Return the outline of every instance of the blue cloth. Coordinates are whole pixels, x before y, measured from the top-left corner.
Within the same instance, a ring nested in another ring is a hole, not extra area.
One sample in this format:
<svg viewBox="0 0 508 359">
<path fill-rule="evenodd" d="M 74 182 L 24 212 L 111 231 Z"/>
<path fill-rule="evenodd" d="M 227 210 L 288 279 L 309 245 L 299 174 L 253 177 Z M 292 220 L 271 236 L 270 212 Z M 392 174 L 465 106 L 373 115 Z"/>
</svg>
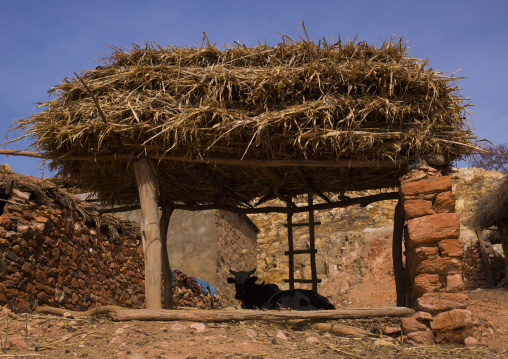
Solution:
<svg viewBox="0 0 508 359">
<path fill-rule="evenodd" d="M 203 288 L 205 294 L 206 293 L 209 291 L 211 296 L 213 297 L 213 296 L 217 295 L 218 292 L 216 288 L 212 286 L 207 282 L 194 277 L 194 278 L 198 284 L 199 285 Z"/>
</svg>

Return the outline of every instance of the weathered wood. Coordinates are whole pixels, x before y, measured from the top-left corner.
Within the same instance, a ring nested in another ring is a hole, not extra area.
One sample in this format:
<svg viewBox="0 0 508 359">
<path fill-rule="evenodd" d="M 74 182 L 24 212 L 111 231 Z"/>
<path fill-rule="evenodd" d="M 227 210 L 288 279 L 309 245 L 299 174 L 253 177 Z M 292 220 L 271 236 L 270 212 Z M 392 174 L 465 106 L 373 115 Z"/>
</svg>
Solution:
<svg viewBox="0 0 508 359">
<path fill-rule="evenodd" d="M 63 316 L 67 314 L 74 317 L 87 316 L 108 315 L 113 312 L 126 309 L 118 306 L 101 306 L 85 311 L 74 311 L 63 308 L 59 308 L 47 306 L 41 306 L 35 310 L 35 313 L 42 314 L 54 315 Z"/>
<path fill-rule="evenodd" d="M 489 258 L 487 253 L 486 248 L 484 237 L 484 233 L 481 229 L 480 231 L 476 232 L 477 237 L 480 244 L 481 251 L 481 255 L 488 275 L 489 284 L 491 288 L 495 288 L 495 282 L 494 278 L 490 264 Z"/>
<path fill-rule="evenodd" d="M 173 288 L 174 284 L 172 278 L 172 272 L 169 260 L 167 241 L 168 240 L 167 236 L 170 219 L 171 215 L 174 211 L 173 207 L 169 204 L 163 204 L 160 222 L 161 252 L 162 269 L 163 281 L 163 286 L 164 290 L 163 295 L 163 309 L 173 309 Z"/>
<path fill-rule="evenodd" d="M 396 168 L 405 166 L 414 159 L 381 160 L 348 160 L 350 159 L 339 160 L 270 160 L 219 158 L 215 157 L 191 158 L 187 156 L 175 155 L 155 155 L 147 154 L 146 158 L 157 160 L 165 160 L 183 162 L 199 163 L 218 164 L 223 165 L 267 168 L 272 167 L 312 167 L 335 168 Z M 10 155 L 32 157 L 46 159 L 93 161 L 108 160 L 131 160 L 136 159 L 136 156 L 130 155 L 118 155 L 114 154 L 108 155 L 85 155 L 81 156 L 71 155 L 64 155 L 60 156 L 29 151 L 7 150 L 0 150 L 0 155 Z M 445 165 L 444 157 L 439 155 L 420 158 L 432 165 Z"/>
<path fill-rule="evenodd" d="M 402 307 L 406 305 L 406 287 L 405 270 L 403 262 L 403 236 L 405 220 L 405 214 L 402 200 L 399 200 L 395 208 L 394 219 L 394 226 L 392 242 L 392 258 L 396 288 L 397 306 Z"/>
<path fill-rule="evenodd" d="M 204 210 L 219 209 L 241 214 L 272 213 L 272 212 L 283 213 L 288 213 L 288 211 L 295 213 L 307 212 L 311 209 L 308 206 L 298 207 L 293 207 L 289 211 L 287 207 L 272 207 L 250 208 L 241 208 L 218 204 L 195 206 L 190 206 L 178 204 L 173 204 L 174 209 L 177 209 L 193 211 Z M 364 207 L 372 203 L 380 201 L 397 199 L 400 197 L 398 192 L 389 192 L 379 194 L 361 197 L 350 198 L 337 202 L 316 204 L 311 207 L 316 211 L 329 209 L 346 207 L 359 204 Z M 133 205 L 129 206 L 125 206 L 99 210 L 100 213 L 110 213 L 127 211 L 139 209 L 140 205 Z"/>
<path fill-rule="evenodd" d="M 355 319 L 378 317 L 394 317 L 409 316 L 414 314 L 414 310 L 403 307 L 379 307 L 377 308 L 364 308 L 348 309 L 305 311 L 288 311 L 238 310 L 167 310 L 129 309 L 112 311 L 110 314 L 113 320 L 120 321 L 140 320 L 145 321 L 190 321 L 221 322 L 251 320 L 262 320 L 273 321 L 295 319 Z"/>
<path fill-rule="evenodd" d="M 289 289 L 292 290 L 294 289 L 294 254 L 293 256 L 294 251 L 293 234 L 292 221 L 292 217 L 293 213 L 290 210 L 292 206 L 292 202 L 290 198 L 286 201 L 288 211 L 287 214 L 287 224 L 286 222 L 288 241 L 288 249 L 289 255 L 288 259 L 289 281 L 288 279 L 289 285 Z"/>
<path fill-rule="evenodd" d="M 14 199 L 18 199 L 24 202 L 28 202 L 29 201 L 30 193 L 27 192 L 23 192 L 15 188 L 13 188 L 12 191 L 12 198 Z"/>
<path fill-rule="evenodd" d="M 308 217 L 309 225 L 309 240 L 310 262 L 311 269 L 312 289 L 313 291 L 317 292 L 317 283 L 318 285 L 317 276 L 317 272 L 315 254 L 316 254 L 315 243 L 315 227 L 313 203 L 313 196 L 310 192 L 308 195 L 308 205 L 310 209 Z"/>
<path fill-rule="evenodd" d="M 136 178 L 140 201 L 141 213 L 142 217 L 141 224 L 145 263 L 145 304 L 147 309 L 161 309 L 161 277 L 162 269 L 161 252 L 162 246 L 161 241 L 159 217 L 157 192 L 158 192 L 156 176 L 147 158 L 142 158 L 133 162 L 134 170 Z"/>
<path fill-rule="evenodd" d="M 298 283 L 312 283 L 314 282 L 313 279 L 293 279 L 293 282 Z M 317 283 L 321 283 L 322 281 L 323 280 L 318 278 L 316 281 Z M 289 279 L 284 279 L 282 280 L 286 283 L 289 283 Z"/>
</svg>

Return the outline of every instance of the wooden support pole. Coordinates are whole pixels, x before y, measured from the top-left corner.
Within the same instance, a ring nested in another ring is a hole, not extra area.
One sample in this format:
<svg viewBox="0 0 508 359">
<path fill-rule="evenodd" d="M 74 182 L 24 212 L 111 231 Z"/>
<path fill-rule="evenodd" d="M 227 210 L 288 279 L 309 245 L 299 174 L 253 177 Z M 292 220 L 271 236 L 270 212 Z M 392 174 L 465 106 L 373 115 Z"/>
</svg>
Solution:
<svg viewBox="0 0 508 359">
<path fill-rule="evenodd" d="M 288 208 L 287 217 L 287 222 L 288 244 L 288 249 L 290 253 L 288 258 L 289 274 L 289 286 L 291 290 L 294 289 L 294 257 L 293 253 L 294 249 L 293 237 L 292 218 L 293 213 L 291 212 L 292 204 L 291 198 L 288 198 L 287 202 L 287 210 Z"/>
<path fill-rule="evenodd" d="M 396 288 L 397 306 L 403 308 L 406 304 L 406 288 L 405 271 L 403 263 L 403 237 L 405 218 L 405 214 L 402 200 L 399 200 L 395 208 L 394 219 L 394 226 L 392 244 L 392 256 Z"/>
<path fill-rule="evenodd" d="M 480 244 L 480 250 L 484 265 L 486 269 L 488 276 L 489 284 L 491 288 L 495 288 L 495 282 L 494 278 L 490 264 L 489 258 L 486 250 L 486 246 L 484 238 L 484 231 L 481 230 L 476 233 Z"/>
<path fill-rule="evenodd" d="M 171 215 L 174 211 L 173 207 L 169 204 L 165 203 L 162 207 L 162 212 L 160 222 L 161 251 L 162 270 L 163 280 L 163 286 L 164 290 L 163 297 L 163 309 L 173 309 L 173 288 L 174 284 L 172 278 L 172 272 L 169 260 L 167 241 L 168 240 L 167 236 L 170 219 Z"/>
<path fill-rule="evenodd" d="M 315 230 L 313 202 L 313 196 L 310 192 L 308 195 L 308 205 L 310 209 L 308 218 L 309 222 L 309 239 L 310 261 L 311 270 L 312 286 L 312 290 L 317 292 L 317 272 L 316 268 L 315 249 Z"/>
<path fill-rule="evenodd" d="M 158 205 L 158 189 L 156 177 L 152 167 L 147 158 L 143 157 L 140 159 L 133 161 L 134 170 L 136 178 L 140 201 L 142 219 L 141 224 L 145 263 L 145 305 L 147 309 L 161 309 L 161 274 L 162 270 L 161 259 L 161 240 Z"/>
</svg>

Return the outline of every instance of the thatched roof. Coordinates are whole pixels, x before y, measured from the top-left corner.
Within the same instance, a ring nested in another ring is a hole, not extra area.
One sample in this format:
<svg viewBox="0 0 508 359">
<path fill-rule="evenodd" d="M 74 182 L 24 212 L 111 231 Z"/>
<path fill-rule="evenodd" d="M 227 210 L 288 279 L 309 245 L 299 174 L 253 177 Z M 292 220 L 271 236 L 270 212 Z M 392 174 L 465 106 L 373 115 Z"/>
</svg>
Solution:
<svg viewBox="0 0 508 359">
<path fill-rule="evenodd" d="M 502 179 L 500 184 L 490 193 L 479 200 L 476 208 L 468 221 L 469 226 L 476 231 L 482 230 L 494 226 L 498 227 L 503 226 L 508 226 L 508 175 Z"/>
<path fill-rule="evenodd" d="M 247 206 L 255 197 L 270 196 L 276 187 L 284 195 L 296 195 L 308 192 L 333 192 L 394 187 L 407 167 L 394 161 L 402 158 L 443 155 L 447 163 L 472 153 L 475 147 L 471 142 L 472 134 L 465 119 L 467 103 L 459 94 L 454 77 L 446 77 L 427 66 L 427 61 L 409 57 L 404 42 L 386 42 L 379 48 L 364 43 L 330 44 L 305 40 L 297 41 L 284 37 L 278 46 L 261 45 L 249 48 L 239 44 L 221 49 L 209 44 L 200 48 L 148 45 L 126 51 L 116 48 L 104 65 L 69 78 L 50 90 L 57 98 L 40 105 L 46 109 L 17 122 L 34 141 L 33 148 L 54 158 L 49 165 L 61 175 L 76 178 L 86 190 L 97 192 L 100 199 L 110 202 L 130 202 L 137 199 L 135 179 L 130 161 L 143 154 L 154 160 L 162 199 L 176 203 L 195 204 L 227 204 L 233 206 Z"/>
</svg>

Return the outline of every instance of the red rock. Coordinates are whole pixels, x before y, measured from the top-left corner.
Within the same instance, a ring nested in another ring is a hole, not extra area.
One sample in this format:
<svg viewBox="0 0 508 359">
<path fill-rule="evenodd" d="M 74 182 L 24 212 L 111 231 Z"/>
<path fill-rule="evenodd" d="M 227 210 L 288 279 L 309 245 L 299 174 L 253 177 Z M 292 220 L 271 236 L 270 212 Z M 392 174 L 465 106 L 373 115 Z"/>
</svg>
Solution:
<svg viewBox="0 0 508 359">
<path fill-rule="evenodd" d="M 406 318 L 402 318 L 401 320 L 401 324 L 402 330 L 404 334 L 410 333 L 418 331 L 423 331 L 427 330 L 427 326 L 419 322 L 416 318 L 412 317 L 408 317 Z"/>
<path fill-rule="evenodd" d="M 430 324 L 433 330 L 442 331 L 447 331 L 460 328 L 467 327 L 472 327 L 473 324 L 471 311 L 464 309 L 452 309 L 452 310 L 440 313 L 435 316 L 433 320 Z"/>
<path fill-rule="evenodd" d="M 461 328 L 450 331 L 436 332 L 436 342 L 442 343 L 459 344 L 464 344 L 466 338 L 474 336 L 474 332 L 473 328 Z"/>
<path fill-rule="evenodd" d="M 420 294 L 431 292 L 436 292 L 442 288 L 439 278 L 439 274 L 431 274 L 423 273 L 416 276 L 414 280 L 414 287 L 416 291 Z"/>
<path fill-rule="evenodd" d="M 311 336 L 310 336 L 306 338 L 306 342 L 310 344 L 316 344 L 320 343 L 320 341 L 317 337 Z"/>
<path fill-rule="evenodd" d="M 50 220 L 50 219 L 46 217 L 38 216 L 39 217 L 35 217 L 35 221 L 39 222 L 40 223 L 44 223 L 44 224 L 49 222 Z"/>
<path fill-rule="evenodd" d="M 435 342 L 435 338 L 433 333 L 432 330 L 431 330 L 427 328 L 425 331 L 418 331 L 410 333 L 407 334 L 407 341 L 412 344 L 417 345 L 433 345 Z"/>
<path fill-rule="evenodd" d="M 445 293 L 437 292 L 435 293 L 426 293 L 421 297 L 417 299 L 417 309 L 423 311 L 428 312 L 432 314 L 453 309 L 462 309 L 466 308 L 468 301 L 468 296 L 462 293 Z"/>
<path fill-rule="evenodd" d="M 433 205 L 431 201 L 420 199 L 414 200 L 404 200 L 404 207 L 406 218 L 406 220 L 427 215 L 434 214 Z"/>
<path fill-rule="evenodd" d="M 414 181 L 404 182 L 401 185 L 401 192 L 406 196 L 410 196 L 420 194 L 426 194 L 443 192 L 452 190 L 451 176 L 443 176 L 439 177 L 434 177 L 432 178 Z"/>
<path fill-rule="evenodd" d="M 10 336 L 8 340 L 8 343 L 10 347 L 19 348 L 24 348 L 28 346 L 28 344 L 19 336 L 13 336 L 15 337 Z"/>
<path fill-rule="evenodd" d="M 399 327 L 385 326 L 382 330 L 383 334 L 387 335 L 396 334 L 394 333 L 399 333 L 401 331 L 401 327 Z"/>
<path fill-rule="evenodd" d="M 47 281 L 47 276 L 45 272 L 39 269 L 37 269 L 35 275 L 35 280 L 40 283 L 45 284 Z"/>
<path fill-rule="evenodd" d="M 454 213 L 455 211 L 455 195 L 451 191 L 447 191 L 447 192 L 438 193 L 436 196 L 434 203 L 434 209 L 436 213 Z"/>
<path fill-rule="evenodd" d="M 459 292 L 463 292 L 465 288 L 462 276 L 462 274 L 453 274 L 446 276 L 446 286 L 443 291 L 454 293 Z"/>
<path fill-rule="evenodd" d="M 462 272 L 462 262 L 456 258 L 444 257 L 437 257 L 439 258 L 426 260 L 417 265 L 416 272 L 418 274 L 426 273 L 427 274 L 454 274 Z"/>
<path fill-rule="evenodd" d="M 411 219 L 408 221 L 407 225 L 410 241 L 417 245 L 428 243 L 433 243 L 446 238 L 459 238 L 460 232 L 460 223 L 458 213 L 442 213 L 440 214 L 435 214 L 417 218 Z"/>
<path fill-rule="evenodd" d="M 46 303 L 49 298 L 47 294 L 44 292 L 42 291 L 38 293 L 36 297 L 40 304 Z"/>
<path fill-rule="evenodd" d="M 5 215 L 0 215 L 0 227 L 2 227 L 7 230 L 11 230 L 10 229 L 12 225 L 12 222 L 10 218 Z"/>
<path fill-rule="evenodd" d="M 458 257 L 462 258 L 463 257 L 464 249 L 464 243 L 458 238 L 451 238 L 447 239 L 444 239 L 438 242 L 438 245 L 442 256 L 453 257 Z"/>
<path fill-rule="evenodd" d="M 469 336 L 464 340 L 464 344 L 467 346 L 473 346 L 478 344 L 478 340 L 471 336 Z"/>
<path fill-rule="evenodd" d="M 439 248 L 435 245 L 433 246 L 427 246 L 417 247 L 415 250 L 416 259 L 418 263 L 419 263 L 427 259 L 433 259 L 438 258 L 439 254 Z"/>
<path fill-rule="evenodd" d="M 414 317 L 418 320 L 432 320 L 433 318 L 433 316 L 429 313 L 421 311 L 417 311 L 413 316 Z"/>
</svg>

